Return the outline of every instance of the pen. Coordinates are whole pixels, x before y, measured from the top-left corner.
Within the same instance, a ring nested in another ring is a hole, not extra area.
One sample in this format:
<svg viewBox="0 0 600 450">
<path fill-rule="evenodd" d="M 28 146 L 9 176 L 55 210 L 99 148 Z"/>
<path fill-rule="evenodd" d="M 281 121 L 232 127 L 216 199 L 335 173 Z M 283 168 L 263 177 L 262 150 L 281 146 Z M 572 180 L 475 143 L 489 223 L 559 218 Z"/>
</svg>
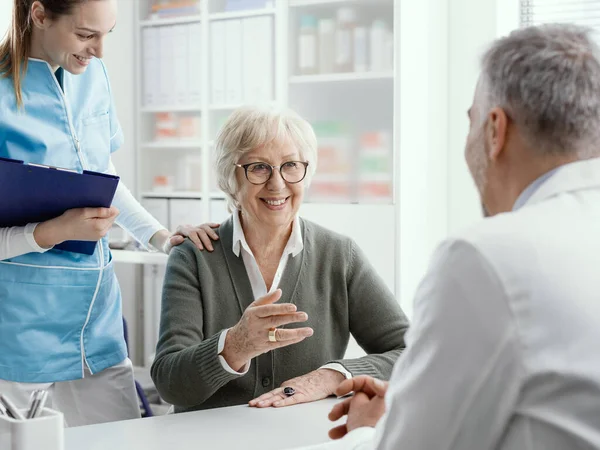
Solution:
<svg viewBox="0 0 600 450">
<path fill-rule="evenodd" d="M 43 390 L 39 391 L 37 404 L 34 404 L 35 409 L 34 410 L 31 418 L 35 418 L 40 416 L 40 415 L 43 410 L 47 397 L 48 392 L 46 390 Z"/>
<path fill-rule="evenodd" d="M 30 395 L 29 401 L 27 409 L 27 416 L 26 414 L 27 419 L 31 419 L 33 411 L 37 398 L 37 394 L 38 390 L 33 390 Z"/>
<path fill-rule="evenodd" d="M 22 414 L 15 406 L 6 395 L 2 394 L 0 394 L 0 402 L 3 403 L 4 407 L 5 407 L 9 417 L 11 417 L 18 420 L 25 420 L 25 418 Z"/>
<path fill-rule="evenodd" d="M 29 419 L 33 418 L 33 415 L 36 409 L 37 405 L 39 401 L 39 396 L 40 390 L 33 390 L 31 394 L 27 410 L 27 416 L 26 414 L 27 419 Z"/>
</svg>

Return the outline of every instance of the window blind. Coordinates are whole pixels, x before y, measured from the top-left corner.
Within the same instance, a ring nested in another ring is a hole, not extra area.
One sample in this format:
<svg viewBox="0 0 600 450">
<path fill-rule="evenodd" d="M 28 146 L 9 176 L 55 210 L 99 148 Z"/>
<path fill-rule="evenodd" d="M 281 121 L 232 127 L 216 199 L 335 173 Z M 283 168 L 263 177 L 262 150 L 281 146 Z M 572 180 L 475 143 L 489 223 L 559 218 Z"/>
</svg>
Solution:
<svg viewBox="0 0 600 450">
<path fill-rule="evenodd" d="M 600 32 L 600 0 L 521 0 L 520 5 L 520 21 L 521 26 L 539 25 L 545 23 L 571 23 L 589 27 Z"/>
</svg>

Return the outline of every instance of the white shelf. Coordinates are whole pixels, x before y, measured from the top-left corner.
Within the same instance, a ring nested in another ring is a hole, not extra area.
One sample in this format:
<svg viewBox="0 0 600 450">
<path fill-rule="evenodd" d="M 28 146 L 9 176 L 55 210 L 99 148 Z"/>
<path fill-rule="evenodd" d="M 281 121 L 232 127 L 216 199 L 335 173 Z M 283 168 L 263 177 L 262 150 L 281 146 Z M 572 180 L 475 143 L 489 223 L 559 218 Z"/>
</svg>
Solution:
<svg viewBox="0 0 600 450">
<path fill-rule="evenodd" d="M 209 20 L 213 21 L 218 20 L 237 19 L 253 17 L 269 15 L 275 15 L 275 8 L 263 8 L 265 9 L 251 10 L 247 10 L 227 12 L 215 13 L 209 15 Z"/>
<path fill-rule="evenodd" d="M 334 4 L 354 3 L 358 0 L 290 0 L 289 6 L 292 7 L 318 6 Z"/>
<path fill-rule="evenodd" d="M 172 18 L 156 19 L 151 19 L 140 21 L 139 23 L 141 27 L 148 27 L 169 25 L 184 24 L 200 22 L 201 20 L 201 15 L 190 15 L 192 16 L 176 17 Z"/>
<path fill-rule="evenodd" d="M 144 106 L 140 107 L 140 112 L 145 113 L 168 112 L 200 112 L 202 108 L 200 105 L 157 105 L 155 106 Z"/>
<path fill-rule="evenodd" d="M 180 140 L 169 141 L 165 140 L 166 141 L 162 141 L 146 142 L 141 144 L 141 148 L 156 149 L 200 149 L 202 146 L 202 142 L 197 140 L 190 141 Z"/>
<path fill-rule="evenodd" d="M 341 73 L 305 75 L 292 76 L 289 81 L 291 84 L 314 83 L 321 83 L 351 81 L 386 80 L 393 80 L 394 75 L 392 71 L 388 71 L 384 72 L 361 72 Z"/>
<path fill-rule="evenodd" d="M 290 0 L 289 4 L 290 8 L 305 7 L 335 6 L 345 4 L 362 6 L 383 5 L 387 3 L 391 3 L 390 0 L 368 0 L 368 2 L 361 0 Z"/>
<path fill-rule="evenodd" d="M 212 111 L 231 111 L 243 105 L 243 103 L 238 103 L 240 104 L 222 104 L 210 105 L 209 108 Z"/>
<path fill-rule="evenodd" d="M 141 196 L 144 198 L 173 198 L 196 199 L 202 199 L 204 196 L 201 191 L 182 191 L 160 192 L 142 192 Z M 220 192 L 212 192 L 208 195 L 210 199 L 225 199 L 225 194 Z"/>
<path fill-rule="evenodd" d="M 114 262 L 122 263 L 145 264 L 154 264 L 163 265 L 167 263 L 168 257 L 166 254 L 157 252 L 136 251 L 126 250 L 111 250 Z"/>
</svg>

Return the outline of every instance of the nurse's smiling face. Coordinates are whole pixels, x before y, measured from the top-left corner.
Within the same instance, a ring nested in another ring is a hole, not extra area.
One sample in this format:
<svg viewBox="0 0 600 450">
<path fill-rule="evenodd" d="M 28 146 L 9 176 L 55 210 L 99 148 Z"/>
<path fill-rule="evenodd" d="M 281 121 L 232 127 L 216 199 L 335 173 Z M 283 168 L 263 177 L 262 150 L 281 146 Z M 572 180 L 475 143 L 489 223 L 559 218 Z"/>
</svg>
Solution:
<svg viewBox="0 0 600 450">
<path fill-rule="evenodd" d="M 45 9 L 41 2 L 37 1 L 32 5 L 31 16 L 33 24 L 33 28 L 30 57 L 46 60 L 55 71 L 59 66 L 73 74 L 80 74 L 84 72 L 93 57 L 102 58 L 104 41 L 107 34 L 111 32 L 116 23 L 117 9 L 117 0 L 88 0 L 75 5 L 70 14 L 55 17 Z"/>
</svg>

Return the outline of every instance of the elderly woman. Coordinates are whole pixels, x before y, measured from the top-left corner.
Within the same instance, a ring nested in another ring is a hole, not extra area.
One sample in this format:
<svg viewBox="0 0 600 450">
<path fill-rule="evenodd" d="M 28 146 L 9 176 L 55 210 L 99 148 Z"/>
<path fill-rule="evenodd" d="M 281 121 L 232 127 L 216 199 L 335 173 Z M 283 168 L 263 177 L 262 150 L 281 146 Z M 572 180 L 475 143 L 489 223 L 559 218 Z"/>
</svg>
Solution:
<svg viewBox="0 0 600 450">
<path fill-rule="evenodd" d="M 408 322 L 394 297 L 352 240 L 297 216 L 304 194 L 316 165 L 316 138 L 310 125 L 294 112 L 245 107 L 235 111 L 221 130 L 216 143 L 217 174 L 220 187 L 227 195 L 233 215 L 219 227 L 219 238 L 212 253 L 200 251 L 189 241 L 173 249 L 169 258 L 163 292 L 160 332 L 156 356 L 151 372 L 160 395 L 179 412 L 250 403 L 251 407 L 281 406 L 318 400 L 331 395 L 342 380 L 364 373 L 382 379 L 389 379 L 393 366 L 403 349 Z M 343 359 L 351 333 L 368 355 L 357 359 Z"/>
</svg>

